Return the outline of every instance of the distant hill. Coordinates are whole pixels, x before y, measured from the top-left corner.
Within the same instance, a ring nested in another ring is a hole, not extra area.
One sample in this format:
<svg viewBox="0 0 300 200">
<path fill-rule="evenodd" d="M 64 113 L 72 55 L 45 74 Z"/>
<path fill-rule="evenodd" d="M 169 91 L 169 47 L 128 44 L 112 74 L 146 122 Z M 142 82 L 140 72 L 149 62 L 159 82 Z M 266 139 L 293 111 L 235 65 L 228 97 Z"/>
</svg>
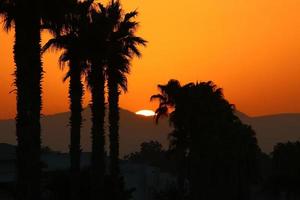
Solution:
<svg viewBox="0 0 300 200">
<path fill-rule="evenodd" d="M 138 150 L 141 142 L 152 140 L 157 140 L 166 146 L 167 144 L 167 135 L 171 130 L 166 119 L 161 121 L 158 125 L 155 124 L 152 117 L 147 117 L 139 116 L 132 112 L 122 109 L 120 112 L 121 117 L 120 126 L 120 145 L 121 155 L 127 154 L 134 151 Z M 283 114 L 258 117 L 250 117 L 242 113 L 237 113 L 243 122 L 252 125 L 257 134 L 260 147 L 266 152 L 270 152 L 275 144 L 279 142 L 285 142 L 289 140 L 295 140 L 300 139 L 300 114 Z M 69 139 L 68 123 L 69 113 L 58 113 L 60 114 L 51 115 L 42 117 L 42 131 L 43 145 L 64 152 L 68 151 Z M 15 125 L 14 120 L 0 120 L 0 143 L 4 143 L 15 144 Z M 90 110 L 85 108 L 83 115 L 84 121 L 82 131 L 82 147 L 83 151 L 90 151 L 90 129 L 91 125 L 90 118 Z"/>
<path fill-rule="evenodd" d="M 256 131 L 259 144 L 263 151 L 267 152 L 271 152 L 275 144 L 279 142 L 284 142 L 291 141 L 300 140 L 300 113 L 288 114 L 280 114 L 263 116 L 255 117 L 250 117 L 244 114 L 239 113 L 237 114 L 243 122 L 248 124 L 252 126 L 255 131 Z"/>
<path fill-rule="evenodd" d="M 141 143 L 145 141 L 153 140 L 157 140 L 167 145 L 167 134 L 170 130 L 167 120 L 162 121 L 159 125 L 156 125 L 152 117 L 144 117 L 123 109 L 120 110 L 120 150 L 122 155 L 138 150 Z M 52 149 L 64 152 L 68 152 L 69 140 L 69 126 L 68 128 L 69 113 L 60 113 L 53 115 L 43 116 L 41 121 L 42 125 L 42 134 L 43 146 L 50 146 Z M 15 124 L 14 120 L 0 120 L 0 143 L 16 144 L 15 133 Z M 83 116 L 84 120 L 82 130 L 82 149 L 87 152 L 91 151 L 90 144 L 90 129 L 91 125 L 90 114 L 90 109 L 85 109 L 83 112 Z"/>
</svg>

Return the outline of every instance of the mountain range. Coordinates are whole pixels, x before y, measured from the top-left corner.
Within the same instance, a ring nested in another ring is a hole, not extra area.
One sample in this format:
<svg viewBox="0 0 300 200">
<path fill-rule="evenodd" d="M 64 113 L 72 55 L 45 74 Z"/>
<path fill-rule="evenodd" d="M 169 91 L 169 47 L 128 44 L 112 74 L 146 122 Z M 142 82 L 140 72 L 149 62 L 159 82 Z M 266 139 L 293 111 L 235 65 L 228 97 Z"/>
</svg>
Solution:
<svg viewBox="0 0 300 200">
<path fill-rule="evenodd" d="M 122 156 L 138 150 L 142 142 L 152 140 L 157 140 L 167 147 L 167 135 L 171 130 L 167 119 L 163 119 L 157 124 L 154 122 L 153 117 L 146 117 L 138 115 L 125 109 L 120 109 L 120 152 Z M 262 150 L 267 153 L 271 152 L 274 145 L 279 142 L 294 141 L 300 139 L 300 114 L 283 114 L 255 117 L 251 117 L 238 111 L 237 114 L 244 123 L 251 125 L 256 132 L 259 144 Z M 52 115 L 43 116 L 41 120 L 42 128 L 42 136 L 43 146 L 48 146 L 57 151 L 67 152 L 69 144 L 69 129 L 68 125 L 69 113 L 65 112 Z M 16 144 L 15 133 L 15 124 L 14 120 L 0 120 L 0 143 Z M 83 112 L 83 116 L 84 120 L 82 130 L 82 150 L 86 152 L 90 151 L 90 129 L 91 125 L 90 114 L 90 109 L 85 109 Z"/>
</svg>

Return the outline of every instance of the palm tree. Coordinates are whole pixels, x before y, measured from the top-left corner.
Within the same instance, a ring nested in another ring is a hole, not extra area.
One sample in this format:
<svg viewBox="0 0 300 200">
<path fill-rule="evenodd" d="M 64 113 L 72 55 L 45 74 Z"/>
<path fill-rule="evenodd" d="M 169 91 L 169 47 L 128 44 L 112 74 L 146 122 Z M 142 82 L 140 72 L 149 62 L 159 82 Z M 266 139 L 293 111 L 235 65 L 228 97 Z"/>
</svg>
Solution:
<svg viewBox="0 0 300 200">
<path fill-rule="evenodd" d="M 178 190 L 177 197 L 180 200 L 184 198 L 185 191 L 184 190 L 184 185 L 186 177 L 186 160 L 186 156 L 188 149 L 188 137 L 186 132 L 186 128 L 184 124 L 184 117 L 185 117 L 182 103 L 183 103 L 185 97 L 181 94 L 183 90 L 193 84 L 189 84 L 185 86 L 181 86 L 180 82 L 176 80 L 171 80 L 165 85 L 158 85 L 159 92 L 161 93 L 151 96 L 150 101 L 157 100 L 159 101 L 159 105 L 155 112 L 156 112 L 155 119 L 156 123 L 158 123 L 159 119 L 166 116 L 169 117 L 169 121 L 174 129 L 169 135 L 170 144 L 169 147 L 170 152 L 176 157 L 177 182 L 177 186 Z"/>
<path fill-rule="evenodd" d="M 40 42 L 41 38 L 40 33 L 40 16 L 37 10 L 27 3 L 19 1 L 1 1 L 1 12 L 5 19 L 5 27 L 8 31 L 14 22 L 15 29 L 14 60 L 16 65 L 15 76 L 15 82 L 17 98 L 16 132 L 18 145 L 17 150 L 17 199 L 39 199 L 40 195 L 40 178 L 41 174 L 40 163 L 40 151 L 41 147 L 40 130 L 41 93 L 41 89 L 42 67 L 40 53 Z"/>
<path fill-rule="evenodd" d="M 15 0 L 0 0 L 0 13 L 4 19 L 5 27 L 7 31 L 14 25 L 15 30 L 14 59 L 16 67 L 15 72 L 15 81 L 17 101 L 16 129 L 17 143 L 17 199 L 26 199 L 31 200 L 40 199 L 40 191 L 41 167 L 40 163 L 41 141 L 40 134 L 41 130 L 40 123 L 40 114 L 42 105 L 41 94 L 41 83 L 43 72 L 40 53 L 41 51 L 41 33 L 42 23 L 54 24 L 55 20 L 60 20 L 65 10 L 58 6 L 68 1 L 52 1 L 46 0 L 42 1 L 36 0 L 27 1 Z M 54 8 L 57 11 L 53 14 Z"/>
<path fill-rule="evenodd" d="M 135 32 L 138 26 L 138 23 L 132 20 L 138 15 L 138 11 L 129 12 L 123 16 L 120 2 L 112 0 L 107 11 L 109 12 L 108 16 L 111 16 L 113 31 L 110 35 L 107 54 L 107 67 L 106 72 L 108 83 L 109 120 L 110 155 L 110 172 L 115 182 L 119 177 L 119 162 L 118 164 L 119 156 L 119 102 L 120 88 L 125 92 L 127 91 L 127 80 L 126 76 L 130 71 L 131 59 L 135 56 L 140 57 L 141 53 L 138 48 L 139 45 L 146 46 L 146 41 L 140 37 L 136 36 Z"/>
<path fill-rule="evenodd" d="M 105 108 L 105 92 L 104 59 L 106 43 L 107 34 L 109 33 L 108 29 L 108 25 L 106 15 L 106 9 L 103 5 L 99 3 L 98 6 L 101 10 L 92 10 L 91 14 L 92 22 L 90 26 L 89 37 L 91 39 L 88 43 L 89 49 L 89 53 L 88 55 L 90 66 L 87 74 L 88 86 L 91 92 L 91 113 L 92 127 L 91 131 L 92 143 L 91 168 L 91 199 L 93 200 L 100 199 L 103 192 L 104 183 L 105 167 L 105 132 L 104 128 Z"/>
<path fill-rule="evenodd" d="M 83 2 L 78 5 L 64 26 L 63 30 L 55 34 L 53 39 L 50 39 L 45 45 L 42 50 L 44 53 L 48 48 L 53 48 L 58 50 L 65 49 L 59 59 L 60 65 L 63 69 L 65 63 L 68 61 L 69 69 L 64 79 L 65 82 L 69 78 L 69 90 L 70 110 L 71 114 L 69 119 L 70 131 L 70 191 L 71 199 L 74 200 L 79 199 L 80 185 L 80 179 L 81 147 L 80 143 L 82 119 L 82 99 L 84 92 L 82 80 L 82 77 L 87 67 L 87 51 L 86 49 L 89 20 L 89 10 L 92 2 Z"/>
<path fill-rule="evenodd" d="M 181 85 L 179 82 L 179 81 L 171 79 L 166 85 L 158 85 L 158 89 L 160 92 L 159 94 L 153 95 L 152 95 L 150 99 L 151 101 L 156 100 L 160 101 L 159 102 L 159 106 L 156 110 L 155 113 L 157 114 L 154 116 L 157 123 L 161 117 L 164 116 L 169 116 L 172 112 L 171 110 L 175 111 L 175 106 L 177 106 L 177 100 L 180 96 Z"/>
</svg>

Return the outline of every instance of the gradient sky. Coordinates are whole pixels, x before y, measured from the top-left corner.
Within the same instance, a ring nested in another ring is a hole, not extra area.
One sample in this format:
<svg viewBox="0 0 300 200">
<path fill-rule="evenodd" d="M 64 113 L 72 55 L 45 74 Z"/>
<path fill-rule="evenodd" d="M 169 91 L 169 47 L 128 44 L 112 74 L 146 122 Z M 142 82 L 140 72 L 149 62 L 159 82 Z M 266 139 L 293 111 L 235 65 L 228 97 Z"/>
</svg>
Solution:
<svg viewBox="0 0 300 200">
<path fill-rule="evenodd" d="M 138 20 L 141 22 L 139 34 L 149 41 L 148 47 L 142 49 L 143 57 L 133 62 L 132 72 L 129 78 L 129 92 L 121 97 L 121 107 L 134 111 L 142 109 L 154 109 L 157 104 L 149 102 L 149 97 L 157 92 L 156 85 L 160 83 L 165 83 L 171 78 L 179 79 L 183 84 L 192 81 L 204 81 L 211 80 L 224 89 L 225 96 L 242 111 L 250 115 L 258 115 L 293 112 L 300 112 L 300 0 L 191 0 L 185 1 L 175 0 L 171 1 L 151 0 L 123 0 L 125 10 L 131 10 L 137 8 L 140 13 Z M 57 66 L 57 53 L 47 53 L 43 58 L 45 74 L 43 85 L 43 114 L 51 114 L 68 110 L 67 83 L 62 83 L 63 74 Z M 11 118 L 15 116 L 15 94 L 9 92 L 13 90 L 13 75 L 14 66 L 12 56 L 13 33 L 7 34 L 0 30 L 0 119 Z M 43 34 L 44 42 L 49 38 L 48 34 Z M 84 101 L 85 106 L 89 101 L 89 94 Z"/>
</svg>

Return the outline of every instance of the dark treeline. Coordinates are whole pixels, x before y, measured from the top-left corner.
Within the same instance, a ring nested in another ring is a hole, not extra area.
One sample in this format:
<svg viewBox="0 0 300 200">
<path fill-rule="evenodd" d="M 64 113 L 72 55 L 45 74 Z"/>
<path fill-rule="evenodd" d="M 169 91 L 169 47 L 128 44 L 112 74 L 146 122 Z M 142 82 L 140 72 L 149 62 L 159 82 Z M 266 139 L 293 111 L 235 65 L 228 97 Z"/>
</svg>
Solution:
<svg viewBox="0 0 300 200">
<path fill-rule="evenodd" d="M 176 167 L 175 163 L 176 159 L 172 154 L 172 153 L 167 150 L 163 149 L 163 147 L 159 142 L 155 141 L 145 141 L 140 145 L 140 149 L 138 152 L 134 152 L 124 156 L 124 160 L 126 160 L 135 163 L 142 164 L 150 166 L 159 168 L 162 172 L 166 172 L 176 176 Z"/>
<path fill-rule="evenodd" d="M 300 153 L 300 141 L 294 142 L 280 143 L 274 146 L 274 149 L 272 153 L 268 155 L 264 153 L 258 154 L 257 160 L 258 168 L 255 175 L 256 179 L 249 184 L 248 187 L 250 195 L 239 199 L 268 200 L 298 200 L 300 196 L 299 188 L 300 184 L 300 173 L 299 175 L 300 167 L 299 161 Z M 170 174 L 175 177 L 178 177 L 178 159 L 171 148 L 164 149 L 158 141 L 144 141 L 140 146 L 140 150 L 129 154 L 124 157 L 124 159 L 130 162 L 149 166 L 157 168 L 161 171 Z M 153 190 L 151 194 L 151 197 L 156 200 L 164 200 L 179 199 L 178 192 L 178 183 L 172 181 L 166 188 Z M 191 199 L 188 176 L 185 179 L 186 188 L 185 186 L 185 195 L 181 199 Z M 227 194 L 216 188 L 214 188 L 216 192 L 223 192 L 219 195 Z M 225 178 L 227 181 L 227 175 L 218 177 L 221 179 Z M 215 169 L 219 168 L 219 166 L 214 166 Z M 226 170 L 220 173 L 227 173 Z M 227 162 L 232 162 L 232 160 L 227 160 Z M 199 186 L 197 190 L 202 190 Z M 212 157 L 207 159 L 213 159 Z"/>
<path fill-rule="evenodd" d="M 123 185 L 119 171 L 119 107 L 118 103 L 121 90 L 127 92 L 127 75 L 130 71 L 131 59 L 135 56 L 141 56 L 138 45 L 146 46 L 146 41 L 134 34 L 139 24 L 134 19 L 139 14 L 135 11 L 126 13 L 118 0 L 112 0 L 106 5 L 89 0 L 84 1 L 70 0 L 0 0 L 0 13 L 4 22 L 4 28 L 8 31 L 13 27 L 15 32 L 14 59 L 16 67 L 15 72 L 15 82 L 17 101 L 16 132 L 17 138 L 17 165 L 16 200 L 40 200 L 43 192 L 42 183 L 42 174 L 40 161 L 41 151 L 41 134 L 40 119 L 42 104 L 42 85 L 43 71 L 41 54 L 50 49 L 64 50 L 59 59 L 60 66 L 68 65 L 68 71 L 63 81 L 69 80 L 70 120 L 69 119 L 70 132 L 70 171 L 68 183 L 71 187 L 66 198 L 80 200 L 81 183 L 80 154 L 81 156 L 80 136 L 82 120 L 82 100 L 84 92 L 84 78 L 87 83 L 87 87 L 91 93 L 92 127 L 91 131 L 92 151 L 90 173 L 88 181 L 90 186 L 84 199 L 89 195 L 91 200 L 105 198 L 104 192 L 111 199 L 119 199 L 123 196 L 120 189 Z M 104 122 L 105 114 L 105 85 L 107 85 L 109 106 L 109 173 L 106 175 L 105 136 Z M 41 48 L 41 30 L 49 31 L 54 36 Z M 112 189 L 103 189 L 109 180 Z"/>
<path fill-rule="evenodd" d="M 271 158 L 269 161 L 269 169 L 268 178 L 264 187 L 264 190 L 271 194 L 272 198 L 276 200 L 280 200 L 281 198 L 289 200 L 296 200 L 300 199 L 300 158 L 299 160 L 300 154 L 300 142 L 298 141 L 296 142 L 279 143 L 275 146 L 273 151 L 271 154 Z"/>
</svg>

